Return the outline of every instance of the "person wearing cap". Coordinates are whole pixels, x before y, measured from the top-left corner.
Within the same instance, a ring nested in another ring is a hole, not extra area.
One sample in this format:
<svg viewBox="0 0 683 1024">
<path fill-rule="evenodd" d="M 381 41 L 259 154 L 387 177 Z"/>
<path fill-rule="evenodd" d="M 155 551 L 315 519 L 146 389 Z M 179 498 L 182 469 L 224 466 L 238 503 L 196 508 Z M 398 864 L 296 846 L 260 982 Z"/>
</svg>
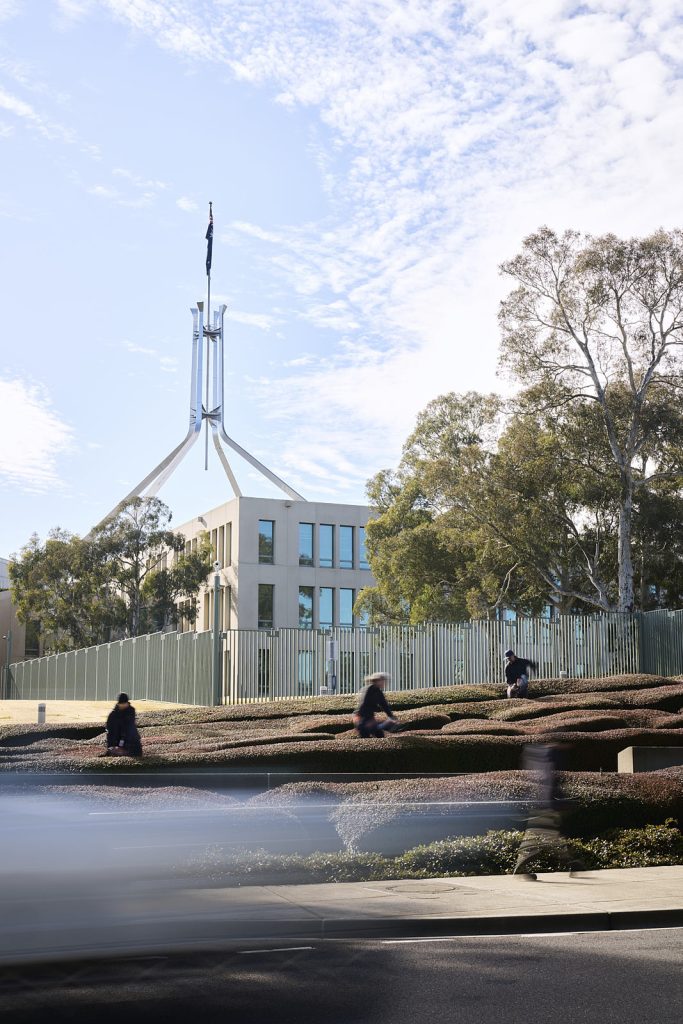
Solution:
<svg viewBox="0 0 683 1024">
<path fill-rule="evenodd" d="M 140 757 L 142 753 L 141 739 L 136 724 L 136 714 L 135 709 L 130 703 L 128 695 L 122 692 L 118 695 L 117 702 L 107 719 L 107 754 Z"/>
<path fill-rule="evenodd" d="M 378 672 L 370 675 L 365 678 L 366 685 L 360 695 L 357 707 L 353 717 L 353 721 L 359 736 L 364 738 L 371 737 L 383 738 L 386 734 L 398 728 L 398 723 L 384 694 L 385 688 L 391 677 L 385 673 Z M 378 712 L 383 712 L 387 717 L 385 721 L 379 723 L 375 717 Z"/>
<path fill-rule="evenodd" d="M 508 699 L 527 696 L 529 670 L 537 670 L 537 664 L 531 660 L 518 657 L 512 649 L 508 649 L 505 653 L 506 662 L 505 673 Z"/>
</svg>

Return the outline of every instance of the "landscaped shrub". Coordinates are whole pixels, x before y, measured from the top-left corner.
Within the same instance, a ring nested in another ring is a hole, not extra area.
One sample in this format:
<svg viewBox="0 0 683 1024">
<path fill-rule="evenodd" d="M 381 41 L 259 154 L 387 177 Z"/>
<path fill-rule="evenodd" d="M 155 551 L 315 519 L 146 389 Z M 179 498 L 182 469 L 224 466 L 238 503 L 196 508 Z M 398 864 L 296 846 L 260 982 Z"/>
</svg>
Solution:
<svg viewBox="0 0 683 1024">
<path fill-rule="evenodd" d="M 462 719 L 457 721 L 452 721 L 440 730 L 442 734 L 467 735 L 496 735 L 521 736 L 525 735 L 525 730 L 516 725 L 485 719 Z"/>
<path fill-rule="evenodd" d="M 189 858 L 178 872 L 202 876 L 221 885 L 291 884 L 391 880 L 395 879 L 457 877 L 492 874 L 507 874 L 513 870 L 523 831 L 492 831 L 483 836 L 454 838 L 416 847 L 396 857 L 385 857 L 380 854 L 316 853 L 306 856 L 275 856 L 259 850 L 228 856 L 220 846 L 213 846 Z M 683 864 L 683 837 L 674 822 L 660 825 L 612 832 L 592 840 L 570 840 L 568 844 L 571 857 L 583 862 L 587 869 Z M 534 870 L 557 870 L 564 866 L 556 853 L 549 849 L 534 860 Z"/>
<path fill-rule="evenodd" d="M 666 727 L 670 724 L 671 715 L 654 709 L 640 710 L 615 709 L 610 711 L 568 710 L 537 718 L 517 720 L 517 724 L 522 730 L 532 734 L 542 731 L 564 731 L 576 730 L 594 732 L 628 728 L 641 728 L 650 729 Z"/>
</svg>

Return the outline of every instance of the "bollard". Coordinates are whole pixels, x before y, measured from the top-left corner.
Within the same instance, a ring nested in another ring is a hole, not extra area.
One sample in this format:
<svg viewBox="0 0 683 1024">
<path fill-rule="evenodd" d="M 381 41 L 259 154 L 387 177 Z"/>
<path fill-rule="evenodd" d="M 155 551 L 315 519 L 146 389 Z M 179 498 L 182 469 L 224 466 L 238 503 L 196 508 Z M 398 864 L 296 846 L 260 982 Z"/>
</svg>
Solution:
<svg viewBox="0 0 683 1024">
<path fill-rule="evenodd" d="M 38 703 L 38 718 L 37 720 L 38 724 L 44 724 L 46 719 L 46 703 Z"/>
</svg>

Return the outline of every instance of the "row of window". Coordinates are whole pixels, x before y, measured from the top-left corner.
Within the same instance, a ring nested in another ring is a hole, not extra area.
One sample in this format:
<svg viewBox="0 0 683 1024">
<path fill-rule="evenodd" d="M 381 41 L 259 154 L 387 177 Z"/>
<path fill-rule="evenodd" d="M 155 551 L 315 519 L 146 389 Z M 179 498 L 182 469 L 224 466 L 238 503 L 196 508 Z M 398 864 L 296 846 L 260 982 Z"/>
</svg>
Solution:
<svg viewBox="0 0 683 1024">
<path fill-rule="evenodd" d="M 232 557 L 232 523 L 228 523 L 210 531 L 209 536 L 212 548 L 213 558 L 219 560 L 223 567 L 231 565 Z M 195 537 L 185 542 L 185 554 L 189 554 L 197 551 L 200 537 Z"/>
<path fill-rule="evenodd" d="M 313 607 L 316 589 L 312 586 L 300 586 L 298 602 L 298 628 L 311 629 L 315 627 L 326 628 L 336 625 L 351 628 L 354 624 L 353 608 L 355 600 L 355 591 L 350 588 L 341 588 L 321 587 L 317 588 L 318 594 L 317 608 Z M 258 628 L 274 628 L 274 594 L 275 588 L 273 584 L 258 584 Z M 367 625 L 363 616 L 359 621 L 359 625 Z"/>
<path fill-rule="evenodd" d="M 313 566 L 317 563 L 320 568 L 335 568 L 335 529 L 339 531 L 338 567 L 344 569 L 354 569 L 356 565 L 355 542 L 355 527 L 342 525 L 337 528 L 331 524 L 320 524 L 317 529 L 317 545 L 315 523 L 299 523 L 298 540 L 298 560 L 300 566 Z M 259 520 L 259 564 L 275 564 L 275 522 L 271 520 Z M 369 569 L 365 545 L 365 527 L 358 527 L 358 568 Z"/>
</svg>

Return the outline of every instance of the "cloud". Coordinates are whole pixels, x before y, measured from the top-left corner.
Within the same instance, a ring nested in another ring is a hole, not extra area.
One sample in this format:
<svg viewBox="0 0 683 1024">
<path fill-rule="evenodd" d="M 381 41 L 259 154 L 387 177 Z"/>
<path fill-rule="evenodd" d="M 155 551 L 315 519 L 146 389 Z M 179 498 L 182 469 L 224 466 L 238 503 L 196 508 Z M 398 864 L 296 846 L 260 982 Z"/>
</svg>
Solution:
<svg viewBox="0 0 683 1024">
<path fill-rule="evenodd" d="M 141 355 L 152 359 L 156 361 L 161 372 L 166 373 L 173 374 L 177 373 L 178 367 L 178 358 L 166 355 L 160 350 L 156 348 L 141 346 L 124 339 L 122 343 L 123 347 L 130 353 L 136 355 Z"/>
<path fill-rule="evenodd" d="M 99 184 L 87 187 L 87 192 L 100 198 L 112 201 L 123 207 L 136 208 L 149 207 L 157 200 L 158 194 L 168 188 L 167 183 L 159 180 L 144 178 L 126 169 L 120 168 L 113 168 L 112 175 L 129 186 L 127 192 L 122 192 L 120 188 L 111 185 Z"/>
<path fill-rule="evenodd" d="M 147 179 L 127 169 L 117 167 L 112 170 L 112 175 L 118 177 L 123 178 L 138 188 L 145 190 L 163 191 L 168 188 L 168 183 L 157 179 Z"/>
<path fill-rule="evenodd" d="M 264 331 L 269 331 L 277 321 L 274 317 L 266 314 L 255 313 L 251 313 L 235 310 L 229 310 L 226 314 L 226 320 L 232 321 L 257 328 Z"/>
<path fill-rule="evenodd" d="M 251 244 L 283 281 L 293 323 L 326 330 L 324 354 L 308 365 L 284 358 L 279 375 L 265 376 L 250 385 L 294 467 L 312 432 L 325 438 L 325 451 L 308 465 L 309 478 L 335 480 L 340 488 L 355 486 L 358 468 L 395 458 L 418 410 L 439 392 L 491 387 L 498 341 L 496 305 L 509 286 L 497 276 L 496 266 L 519 249 L 522 238 L 541 224 L 638 235 L 676 222 L 683 197 L 681 132 L 683 20 L 673 0 L 462 0 L 373 0 L 298 0 L 173 2 L 106 0 L 114 16 L 186 60 L 210 60 L 228 67 L 238 80 L 269 91 L 275 103 L 304 112 L 319 130 L 317 161 L 328 205 L 324 219 L 308 224 L 232 223 L 225 242 Z M 342 470 L 347 454 L 355 465 Z M 295 423 L 305 408 L 305 424 Z"/>
<path fill-rule="evenodd" d="M 198 209 L 198 204 L 191 198 L 183 196 L 176 200 L 176 205 L 184 212 L 192 213 Z"/>
<path fill-rule="evenodd" d="M 53 408 L 47 390 L 42 386 L 18 378 L 0 379 L 0 477 L 9 485 L 23 491 L 39 493 L 63 486 L 57 467 L 59 456 L 70 449 L 73 443 L 73 429 L 64 422 Z"/>
<path fill-rule="evenodd" d="M 19 13 L 20 6 L 17 0 L 0 0 L 0 22 L 9 20 L 17 14 Z"/>
<path fill-rule="evenodd" d="M 51 121 L 38 113 L 32 105 L 19 97 L 0 88 L 0 108 L 20 119 L 47 139 L 70 143 L 74 142 L 74 135 L 70 130 L 59 124 Z"/>
<path fill-rule="evenodd" d="M 88 187 L 88 193 L 99 198 L 114 200 L 120 200 L 121 197 L 119 191 L 109 186 L 99 185 Z"/>
</svg>

